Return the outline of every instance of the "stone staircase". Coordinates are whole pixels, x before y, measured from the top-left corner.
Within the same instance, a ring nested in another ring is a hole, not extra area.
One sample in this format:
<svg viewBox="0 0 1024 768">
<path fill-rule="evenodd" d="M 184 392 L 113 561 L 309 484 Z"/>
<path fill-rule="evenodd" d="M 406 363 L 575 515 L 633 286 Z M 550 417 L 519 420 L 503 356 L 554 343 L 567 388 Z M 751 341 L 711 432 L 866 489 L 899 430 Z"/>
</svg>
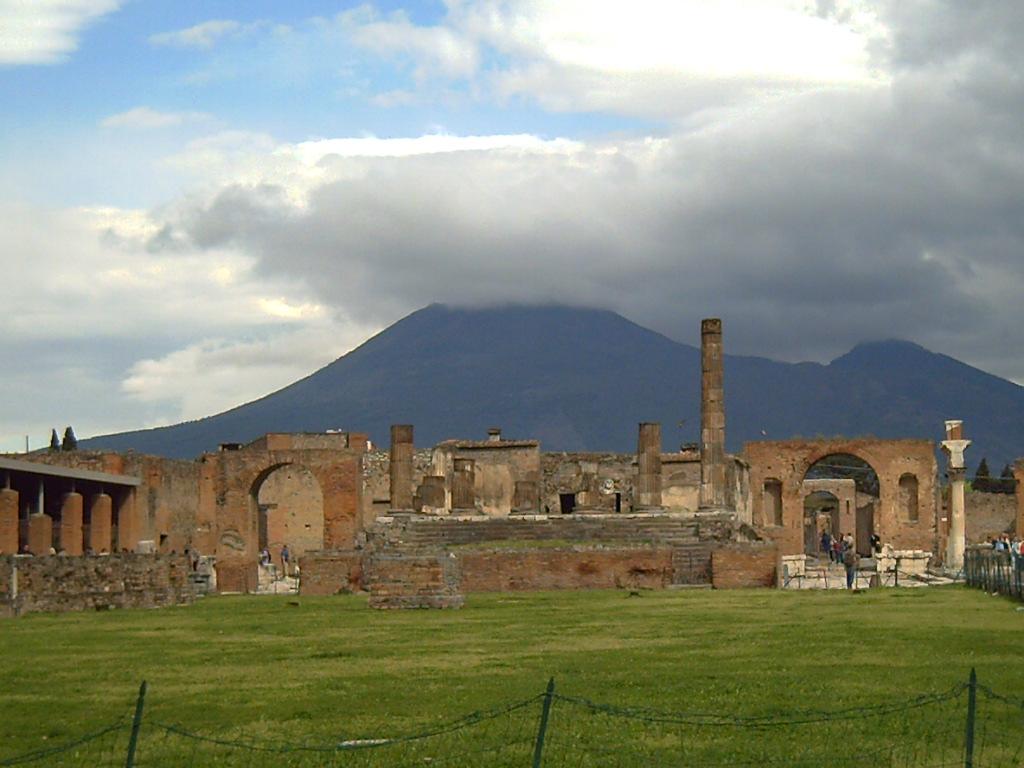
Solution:
<svg viewBox="0 0 1024 768">
<path fill-rule="evenodd" d="M 653 514 L 649 515 L 568 515 L 559 517 L 461 518 L 446 518 L 419 516 L 377 524 L 370 532 L 371 539 L 378 547 L 412 549 L 434 549 L 477 545 L 498 547 L 530 542 L 564 542 L 568 545 L 622 545 L 629 546 L 652 545 L 681 546 L 698 544 L 702 541 L 701 522 L 693 518 Z"/>
</svg>

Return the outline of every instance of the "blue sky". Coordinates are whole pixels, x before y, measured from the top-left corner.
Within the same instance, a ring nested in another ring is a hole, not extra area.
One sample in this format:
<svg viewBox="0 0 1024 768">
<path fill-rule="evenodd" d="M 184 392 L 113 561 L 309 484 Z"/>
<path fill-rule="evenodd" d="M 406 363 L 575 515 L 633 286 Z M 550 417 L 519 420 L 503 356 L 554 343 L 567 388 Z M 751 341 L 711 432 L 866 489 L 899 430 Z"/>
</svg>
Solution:
<svg viewBox="0 0 1024 768">
<path fill-rule="evenodd" d="M 1024 125 L 1019 78 L 1024 11 L 996 0 L 716 0 L 449 0 L 445 2 L 169 2 L 117 0 L 0 0 L 0 252 L 9 295 L 0 323 L 0 354 L 8 363 L 0 385 L 0 451 L 43 444 L 52 428 L 72 424 L 82 436 L 198 418 L 265 394 L 324 365 L 398 318 L 428 303 L 564 302 L 604 307 L 690 343 L 702 315 L 726 317 L 730 352 L 827 361 L 861 340 L 904 337 L 1017 381 L 1024 380 L 1024 357 L 1014 351 L 1024 312 L 1019 296 L 1024 278 Z"/>
</svg>

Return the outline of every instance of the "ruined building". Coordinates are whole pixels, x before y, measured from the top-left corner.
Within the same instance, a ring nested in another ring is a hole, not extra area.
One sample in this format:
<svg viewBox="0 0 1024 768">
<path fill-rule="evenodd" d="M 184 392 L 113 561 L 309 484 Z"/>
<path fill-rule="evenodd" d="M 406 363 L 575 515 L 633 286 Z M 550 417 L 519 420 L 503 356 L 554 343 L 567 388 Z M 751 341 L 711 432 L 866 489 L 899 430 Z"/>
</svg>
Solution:
<svg viewBox="0 0 1024 768">
<path fill-rule="evenodd" d="M 380 585 L 383 593 L 402 595 L 401 584 L 423 578 L 427 597 L 458 590 L 714 583 L 719 586 L 772 583 L 779 555 L 816 554 L 822 532 L 852 534 L 858 551 L 869 554 L 873 535 L 901 550 L 918 550 L 940 559 L 962 545 L 963 506 L 954 503 L 950 521 L 941 518 L 935 444 L 926 440 L 831 439 L 752 442 L 736 457 L 725 452 L 726 404 L 721 320 L 709 319 L 701 324 L 701 427 L 700 444 L 664 452 L 659 423 L 639 423 L 636 454 L 544 453 L 536 440 L 504 437 L 496 426 L 481 440 L 449 440 L 427 448 L 416 448 L 413 425 L 393 425 L 388 452 L 371 451 L 366 434 L 269 434 L 247 445 L 227 444 L 190 462 L 131 454 L 68 452 L 0 460 L 0 555 L 27 549 L 40 556 L 54 549 L 72 556 L 121 551 L 180 553 L 187 548 L 214 557 L 221 591 L 250 591 L 256 588 L 258 554 L 266 547 L 276 562 L 285 543 L 303 566 L 303 590 L 326 592 Z M 953 478 L 964 447 L 959 424 L 952 422 L 945 442 Z"/>
</svg>

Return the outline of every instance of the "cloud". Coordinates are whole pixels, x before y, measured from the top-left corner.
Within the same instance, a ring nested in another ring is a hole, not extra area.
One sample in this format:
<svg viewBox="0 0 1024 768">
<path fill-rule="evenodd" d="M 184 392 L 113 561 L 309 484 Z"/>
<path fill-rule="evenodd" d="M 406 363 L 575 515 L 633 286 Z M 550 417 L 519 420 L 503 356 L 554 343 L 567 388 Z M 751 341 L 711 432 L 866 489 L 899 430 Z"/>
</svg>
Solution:
<svg viewBox="0 0 1024 768">
<path fill-rule="evenodd" d="M 73 424 L 80 436 L 202 416 L 193 407 L 225 408 L 238 403 L 234 398 L 256 398 L 332 360 L 374 328 L 322 304 L 294 278 L 270 279 L 252 272 L 253 257 L 231 249 L 172 248 L 160 221 L 147 212 L 110 208 L 45 209 L 34 206 L 0 204 L 0 229 L 4 234 L 5 269 L 17 275 L 18 290 L 8 294 L 0 321 L 0 358 L 20 361 L 8 369 L 0 382 L 0 400 L 21 405 L 0 415 L 0 449 L 20 450 L 26 431 L 36 447 L 54 425 Z M 182 368 L 158 367 L 166 359 L 182 362 Z M 232 378 L 236 392 L 220 383 Z M 187 360 L 195 360 L 195 370 L 183 366 Z M 263 350 L 246 357 L 242 350 Z M 158 381 L 157 372 L 163 370 L 166 380 Z"/>
<path fill-rule="evenodd" d="M 167 211 L 166 226 L 197 250 L 231 248 L 252 255 L 256 272 L 269 278 L 303 277 L 320 302 L 383 325 L 424 303 L 563 302 L 610 307 L 675 337 L 690 340 L 701 315 L 727 316 L 732 350 L 780 357 L 826 360 L 864 339 L 902 336 L 1022 381 L 1024 361 L 1003 351 L 1014 344 L 1013 328 L 1024 322 L 1024 308 L 1011 298 L 1024 284 L 1024 202 L 1024 132 L 1019 102 L 994 104 L 991 93 L 1015 93 L 1014 58 L 1006 66 L 982 34 L 955 40 L 946 57 L 916 55 L 929 14 L 900 22 L 887 7 L 875 18 L 890 26 L 871 55 L 886 74 L 867 88 L 855 83 L 731 99 L 696 123 L 676 125 L 657 138 L 611 138 L 558 143 L 532 137 L 488 144 L 485 137 L 326 140 L 304 144 L 280 144 L 234 158 L 240 165 L 204 194 Z M 1005 6 L 989 23 L 1021 30 L 1021 13 Z M 937 21 L 943 36 L 960 34 Z"/>
<path fill-rule="evenodd" d="M 801 0 L 725 0 L 715 3 L 692 0 L 639 0 L 628 5 L 572 0 L 480 0 L 476 2 L 451 2 L 442 23 L 426 26 L 413 24 L 402 12 L 383 18 L 363 8 L 339 16 L 339 23 L 353 43 L 381 57 L 411 61 L 413 79 L 419 86 L 442 79 L 467 81 L 474 96 L 501 101 L 526 98 L 555 111 L 596 110 L 631 115 L 677 119 L 729 97 L 733 101 L 760 90 L 800 92 L 821 87 L 872 87 L 885 83 L 885 73 L 875 64 L 873 52 L 885 39 L 886 28 L 867 4 L 830 3 L 816 12 Z M 378 96 L 385 103 L 408 92 L 399 89 Z"/>
<path fill-rule="evenodd" d="M 99 124 L 104 128 L 155 129 L 179 126 L 188 123 L 202 123 L 212 121 L 212 116 L 206 113 L 198 112 L 161 112 L 145 106 L 140 106 L 104 118 Z"/>
<path fill-rule="evenodd" d="M 80 35 L 88 25 L 103 16 L 117 10 L 123 3 L 119 0 L 0 0 L 0 65 L 56 64 L 63 61 L 77 49 Z"/>
<path fill-rule="evenodd" d="M 190 27 L 178 30 L 154 34 L 149 37 L 149 41 L 152 45 L 185 48 L 210 49 L 223 38 L 237 34 L 247 27 L 236 20 L 217 19 L 203 22 Z"/>
</svg>

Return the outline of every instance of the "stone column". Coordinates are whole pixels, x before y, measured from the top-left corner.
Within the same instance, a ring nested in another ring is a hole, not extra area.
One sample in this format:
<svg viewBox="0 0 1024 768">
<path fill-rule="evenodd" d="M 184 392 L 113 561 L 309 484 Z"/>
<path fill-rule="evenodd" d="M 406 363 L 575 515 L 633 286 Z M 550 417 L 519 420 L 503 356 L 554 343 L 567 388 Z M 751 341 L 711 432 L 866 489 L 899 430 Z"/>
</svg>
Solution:
<svg viewBox="0 0 1024 768">
<path fill-rule="evenodd" d="M 659 423 L 645 423 L 639 423 L 637 458 L 638 465 L 636 491 L 636 502 L 638 507 L 660 507 L 662 503 L 661 490 L 661 435 Z"/>
<path fill-rule="evenodd" d="M 719 318 L 702 319 L 701 330 L 702 383 L 701 418 L 701 480 L 699 505 L 702 510 L 713 511 L 725 508 L 726 477 L 725 454 L 725 421 L 722 322 Z"/>
<path fill-rule="evenodd" d="M 29 516 L 28 535 L 28 545 L 30 553 L 37 556 L 48 555 L 53 545 L 53 529 L 52 518 L 45 514 L 36 513 Z"/>
<path fill-rule="evenodd" d="M 0 554 L 9 555 L 18 553 L 19 549 L 19 493 L 11 488 L 0 489 Z"/>
<path fill-rule="evenodd" d="M 83 534 L 82 529 L 83 507 L 83 498 L 81 494 L 76 492 L 69 492 L 62 497 L 60 524 L 58 529 L 59 543 L 58 551 L 62 551 L 68 555 L 79 556 L 83 554 Z"/>
<path fill-rule="evenodd" d="M 947 457 L 947 472 L 950 484 L 949 532 L 944 566 L 949 570 L 959 571 L 963 566 L 963 555 L 966 544 L 965 533 L 965 477 L 966 471 L 964 453 L 972 442 L 963 438 L 962 420 L 945 421 L 946 439 L 942 443 L 942 448 Z"/>
<path fill-rule="evenodd" d="M 94 554 L 109 553 L 112 545 L 111 534 L 112 512 L 112 500 L 110 496 L 104 493 L 100 493 L 93 496 L 90 503 L 90 522 L 88 528 L 88 546 Z"/>
<path fill-rule="evenodd" d="M 412 425 L 391 425 L 390 463 L 389 467 L 390 485 L 390 510 L 408 511 L 413 509 L 413 458 L 414 446 Z"/>
<path fill-rule="evenodd" d="M 454 459 L 454 468 L 452 490 L 452 511 L 475 511 L 475 465 L 473 460 L 467 459 Z"/>
<path fill-rule="evenodd" d="M 118 552 L 125 550 L 130 553 L 135 551 L 140 537 L 140 532 L 135 507 L 135 495 L 134 489 L 125 494 L 117 510 L 117 537 L 116 548 Z"/>
</svg>

